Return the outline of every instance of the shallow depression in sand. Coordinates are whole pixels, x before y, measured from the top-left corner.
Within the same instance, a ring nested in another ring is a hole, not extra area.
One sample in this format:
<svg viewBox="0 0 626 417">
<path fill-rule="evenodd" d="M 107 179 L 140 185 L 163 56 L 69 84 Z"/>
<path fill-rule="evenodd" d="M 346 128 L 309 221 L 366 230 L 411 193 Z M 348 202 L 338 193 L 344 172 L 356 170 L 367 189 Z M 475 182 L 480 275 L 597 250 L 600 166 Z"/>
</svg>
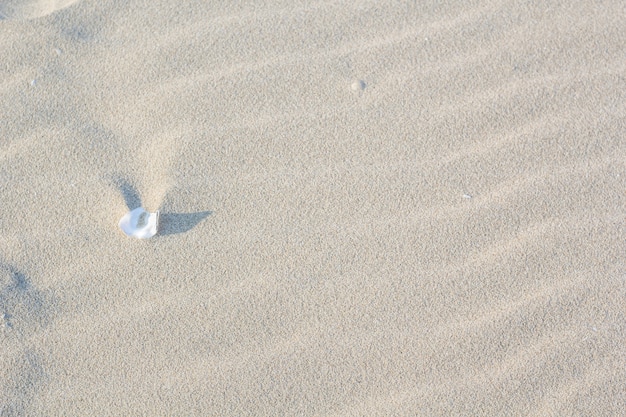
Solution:
<svg viewBox="0 0 626 417">
<path fill-rule="evenodd" d="M 0 19 L 14 19 L 18 20 L 25 19 L 31 19 L 45 16 L 76 3 L 81 0 L 0 0 Z"/>
</svg>

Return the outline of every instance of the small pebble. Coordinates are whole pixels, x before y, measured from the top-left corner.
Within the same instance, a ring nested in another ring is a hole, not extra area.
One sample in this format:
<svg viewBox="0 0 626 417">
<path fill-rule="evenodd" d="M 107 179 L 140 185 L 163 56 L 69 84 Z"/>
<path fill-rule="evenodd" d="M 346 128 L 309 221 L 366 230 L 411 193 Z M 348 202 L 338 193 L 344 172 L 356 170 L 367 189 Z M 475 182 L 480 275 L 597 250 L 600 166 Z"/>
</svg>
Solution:
<svg viewBox="0 0 626 417">
<path fill-rule="evenodd" d="M 355 91 L 364 90 L 366 87 L 366 83 L 362 80 L 358 80 L 354 82 L 353 82 L 351 86 L 352 90 Z"/>
</svg>

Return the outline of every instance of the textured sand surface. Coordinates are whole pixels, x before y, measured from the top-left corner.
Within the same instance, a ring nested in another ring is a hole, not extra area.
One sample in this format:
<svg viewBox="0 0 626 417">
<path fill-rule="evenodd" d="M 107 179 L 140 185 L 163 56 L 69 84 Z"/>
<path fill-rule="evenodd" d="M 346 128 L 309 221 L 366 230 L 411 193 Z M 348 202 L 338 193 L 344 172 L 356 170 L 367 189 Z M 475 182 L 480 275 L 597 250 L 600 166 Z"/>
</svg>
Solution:
<svg viewBox="0 0 626 417">
<path fill-rule="evenodd" d="M 7 19 L 24 20 L 37 18 L 48 15 L 63 8 L 67 7 L 75 3 L 80 0 L 2 0 L 0 3 L 0 19 Z"/>
<path fill-rule="evenodd" d="M 308 1 L 83 0 L 78 2 L 0 0 L 0 175 L 0 416 L 192 415 L 203 416 L 619 416 L 626 407 L 626 4 L 621 1 Z M 161 235 L 149 240 L 131 240 L 116 227 L 121 216 L 139 206 L 161 211 Z"/>
</svg>

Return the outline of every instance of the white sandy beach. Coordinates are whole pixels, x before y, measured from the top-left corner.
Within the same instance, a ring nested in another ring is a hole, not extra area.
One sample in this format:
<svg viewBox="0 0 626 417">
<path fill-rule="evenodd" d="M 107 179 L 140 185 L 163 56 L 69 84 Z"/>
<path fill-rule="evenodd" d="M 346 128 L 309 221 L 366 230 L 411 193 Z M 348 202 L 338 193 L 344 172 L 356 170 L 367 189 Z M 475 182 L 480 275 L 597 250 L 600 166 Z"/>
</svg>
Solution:
<svg viewBox="0 0 626 417">
<path fill-rule="evenodd" d="M 586 1 L 382 1 L 0 0 L 0 416 L 622 416 L 626 407 L 626 8 L 624 0 Z M 139 205 L 162 214 L 159 235 L 147 240 L 129 239 L 118 227 L 119 218 Z"/>
</svg>

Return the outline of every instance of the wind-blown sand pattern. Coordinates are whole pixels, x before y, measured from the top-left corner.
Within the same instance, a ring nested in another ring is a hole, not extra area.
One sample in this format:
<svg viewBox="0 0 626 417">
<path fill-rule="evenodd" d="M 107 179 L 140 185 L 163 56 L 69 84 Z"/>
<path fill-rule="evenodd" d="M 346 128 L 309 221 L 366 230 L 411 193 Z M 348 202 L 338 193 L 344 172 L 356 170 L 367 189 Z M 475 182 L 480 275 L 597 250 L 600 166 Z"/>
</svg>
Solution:
<svg viewBox="0 0 626 417">
<path fill-rule="evenodd" d="M 78 2 L 0 2 L 0 146 L 0 415 L 397 416 L 618 416 L 626 409 L 626 11 L 623 0 L 564 2 L 463 1 L 235 2 L 86 0 Z M 128 238 L 118 229 L 118 219 L 139 206 L 161 213 L 158 236 L 145 241 Z M 26 10 L 26 3 L 55 7 Z"/>
<path fill-rule="evenodd" d="M 32 19 L 45 16 L 69 6 L 80 0 L 0 0 L 0 19 Z"/>
</svg>

